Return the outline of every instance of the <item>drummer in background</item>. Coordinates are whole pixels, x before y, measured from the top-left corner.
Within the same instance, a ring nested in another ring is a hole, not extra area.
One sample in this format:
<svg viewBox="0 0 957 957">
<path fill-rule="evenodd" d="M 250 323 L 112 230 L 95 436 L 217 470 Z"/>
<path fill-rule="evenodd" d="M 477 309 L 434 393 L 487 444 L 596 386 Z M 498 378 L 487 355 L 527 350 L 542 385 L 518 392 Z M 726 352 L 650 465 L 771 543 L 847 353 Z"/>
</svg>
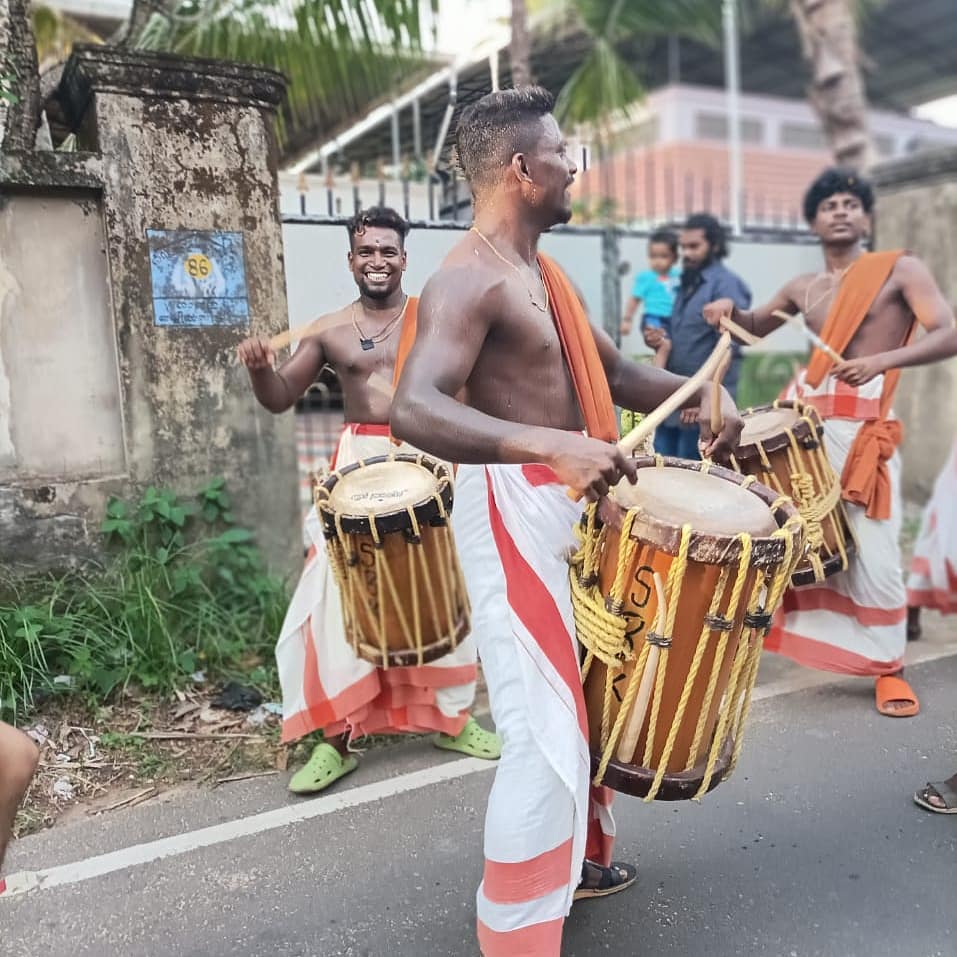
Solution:
<svg viewBox="0 0 957 957">
<path fill-rule="evenodd" d="M 453 521 L 457 536 L 475 540 L 472 527 L 491 527 L 495 538 L 460 552 L 493 713 L 505 745 L 486 813 L 484 878 L 478 892 L 478 936 L 484 957 L 559 957 L 564 919 L 574 900 L 621 892 L 637 878 L 634 866 L 611 862 L 614 830 L 608 788 L 590 788 L 587 722 L 569 590 L 567 552 L 576 548 L 573 527 L 583 508 L 567 496 L 569 486 L 595 500 L 624 477 L 635 482 L 636 464 L 619 450 L 613 399 L 629 409 L 648 413 L 686 381 L 665 371 L 625 360 L 607 335 L 591 326 L 573 287 L 558 265 L 536 252 L 540 233 L 571 218 L 569 189 L 577 172 L 552 112 L 554 98 L 544 89 L 529 87 L 492 93 L 462 112 L 456 148 L 474 197 L 476 221 L 427 284 L 419 311 L 417 337 L 401 377 L 391 413 L 394 433 L 442 459 L 465 463 L 458 470 Z M 722 391 L 723 431 L 715 439 L 704 426 L 709 453 L 731 451 L 743 426 L 729 395 Z M 693 399 L 709 422 L 710 387 Z"/>
<path fill-rule="evenodd" d="M 357 759 L 348 747 L 353 738 L 374 734 L 438 732 L 437 746 L 479 758 L 498 759 L 501 748 L 497 735 L 483 729 L 469 714 L 474 698 L 477 669 L 475 639 L 469 635 L 451 653 L 426 665 L 380 669 L 356 656 L 346 639 L 339 595 L 314 508 L 306 521 L 313 542 L 281 631 L 275 652 L 283 695 L 283 742 L 291 742 L 320 729 L 324 736 L 303 768 L 291 778 L 289 789 L 298 794 L 317 793 L 357 767 Z M 390 396 L 368 385 L 372 373 L 392 380 L 400 336 L 413 336 L 418 300 L 402 291 L 402 279 L 407 263 L 405 239 L 410 227 L 393 209 L 377 206 L 359 213 L 347 224 L 350 246 L 347 261 L 359 291 L 357 298 L 326 318 L 325 330 L 302 340 L 294 354 L 277 369 L 268 339 L 248 338 L 239 347 L 239 357 L 247 368 L 254 393 L 261 404 L 274 413 L 286 412 L 314 381 L 325 364 L 340 377 L 346 422 L 332 465 L 338 467 L 395 450 L 389 431 Z"/>
<path fill-rule="evenodd" d="M 918 258 L 900 251 L 865 253 L 861 245 L 870 233 L 874 196 L 870 184 L 853 170 L 828 168 L 811 185 L 804 198 L 804 215 L 821 242 L 825 270 L 792 278 L 765 306 L 745 311 L 726 298 L 707 305 L 703 316 L 715 327 L 726 314 L 756 336 L 765 336 L 783 323 L 773 312 L 802 313 L 809 327 L 845 360 L 837 364 L 822 351 L 814 350 L 807 370 L 799 375 L 789 395 L 815 408 L 824 421 L 827 454 L 840 479 L 847 512 L 859 546 L 848 570 L 816 584 L 789 590 L 764 646 L 811 667 L 847 674 L 875 676 L 877 711 L 893 718 L 918 714 L 918 697 L 902 676 L 907 613 L 899 544 L 901 523 L 900 460 L 897 451 L 903 428 L 890 411 L 900 368 L 929 364 L 957 354 L 957 332 L 953 313 L 926 267 Z M 925 334 L 915 340 L 916 326 L 922 326 Z"/>
</svg>

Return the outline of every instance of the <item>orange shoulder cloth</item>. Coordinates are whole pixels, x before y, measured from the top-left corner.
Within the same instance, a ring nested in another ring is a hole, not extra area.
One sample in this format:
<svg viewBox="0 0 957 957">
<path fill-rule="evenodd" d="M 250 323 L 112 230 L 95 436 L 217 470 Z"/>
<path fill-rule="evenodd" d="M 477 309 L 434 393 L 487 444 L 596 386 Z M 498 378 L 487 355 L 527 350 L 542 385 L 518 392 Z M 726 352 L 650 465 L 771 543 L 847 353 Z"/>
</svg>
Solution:
<svg viewBox="0 0 957 957">
<path fill-rule="evenodd" d="M 538 260 L 551 305 L 552 314 L 589 436 L 613 443 L 618 437 L 617 421 L 608 383 L 591 328 L 580 300 L 573 286 L 556 262 L 543 254 L 539 254 Z"/>
<path fill-rule="evenodd" d="M 863 423 L 850 449 L 841 477 L 843 499 L 866 508 L 867 517 L 874 519 L 886 519 L 891 516 L 892 494 L 887 462 L 902 441 L 903 431 L 901 422 L 888 418 L 901 371 L 896 369 L 885 373 L 882 391 L 879 418 Z M 822 339 L 839 353 L 843 353 L 860 327 L 874 300 L 889 277 L 903 250 L 863 254 L 848 270 L 828 313 L 821 335 Z M 810 386 L 817 387 L 833 366 L 833 360 L 816 348 L 807 367 L 806 380 Z M 911 338 L 916 322 L 907 333 L 905 343 Z"/>
<path fill-rule="evenodd" d="M 393 388 L 397 387 L 402 370 L 415 341 L 417 324 L 418 297 L 409 296 L 405 309 L 405 313 L 402 322 L 396 360 L 393 377 Z"/>
</svg>

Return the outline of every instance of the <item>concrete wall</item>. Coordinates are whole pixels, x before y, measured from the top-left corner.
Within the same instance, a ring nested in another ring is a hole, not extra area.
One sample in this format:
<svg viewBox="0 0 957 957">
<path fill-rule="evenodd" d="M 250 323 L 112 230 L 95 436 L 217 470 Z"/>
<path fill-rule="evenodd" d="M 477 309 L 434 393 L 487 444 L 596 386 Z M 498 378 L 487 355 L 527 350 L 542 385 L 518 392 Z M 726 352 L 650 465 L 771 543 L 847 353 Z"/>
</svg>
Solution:
<svg viewBox="0 0 957 957">
<path fill-rule="evenodd" d="M 96 550 L 97 529 L 108 494 L 135 495 L 148 484 L 192 492 L 212 476 L 224 475 L 234 494 L 236 519 L 255 529 L 273 564 L 283 570 L 295 567 L 298 545 L 293 416 L 272 417 L 255 404 L 242 369 L 231 362 L 235 345 L 250 331 L 272 335 L 287 324 L 272 117 L 284 89 L 279 75 L 229 64 L 79 47 L 66 67 L 59 97 L 80 138 L 81 154 L 28 154 L 0 157 L 0 197 L 6 205 L 0 244 L 7 293 L 0 305 L 0 361 L 12 414 L 0 438 L 0 561 L 58 565 Z M 205 230 L 241 234 L 249 321 L 222 320 L 216 315 L 208 325 L 159 325 L 154 306 L 147 230 Z M 45 530 L 51 521 L 67 530 L 52 544 Z"/>
<path fill-rule="evenodd" d="M 934 275 L 947 301 L 957 310 L 957 148 L 947 148 L 908 159 L 881 165 L 874 171 L 877 188 L 876 223 L 877 246 L 882 249 L 905 248 L 920 256 Z M 904 371 L 895 406 L 906 427 L 902 450 L 904 494 L 906 498 L 921 501 L 928 497 L 938 472 L 946 460 L 957 430 L 957 362 L 957 358 L 936 365 Z"/>
</svg>

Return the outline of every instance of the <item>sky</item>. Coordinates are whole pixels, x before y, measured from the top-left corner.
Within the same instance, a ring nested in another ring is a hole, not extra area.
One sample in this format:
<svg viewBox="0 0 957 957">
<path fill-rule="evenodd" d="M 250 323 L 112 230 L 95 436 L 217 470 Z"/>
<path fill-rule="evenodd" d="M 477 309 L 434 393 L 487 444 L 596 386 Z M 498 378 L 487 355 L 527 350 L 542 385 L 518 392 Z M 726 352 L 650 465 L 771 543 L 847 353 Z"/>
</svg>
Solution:
<svg viewBox="0 0 957 957">
<path fill-rule="evenodd" d="M 914 114 L 920 118 L 930 120 L 944 126 L 957 128 L 957 94 L 923 104 L 915 109 Z"/>
</svg>

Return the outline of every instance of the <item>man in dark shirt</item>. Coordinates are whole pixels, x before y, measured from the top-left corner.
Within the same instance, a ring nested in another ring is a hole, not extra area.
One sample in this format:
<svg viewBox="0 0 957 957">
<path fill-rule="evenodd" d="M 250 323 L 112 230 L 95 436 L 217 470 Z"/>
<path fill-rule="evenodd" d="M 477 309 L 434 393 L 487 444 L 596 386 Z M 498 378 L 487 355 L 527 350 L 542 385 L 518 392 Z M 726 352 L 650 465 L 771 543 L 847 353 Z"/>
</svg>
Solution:
<svg viewBox="0 0 957 957">
<path fill-rule="evenodd" d="M 720 332 L 704 321 L 702 309 L 720 290 L 720 296 L 730 298 L 743 310 L 751 304 L 751 291 L 742 279 L 721 263 L 728 251 L 724 229 L 716 218 L 708 214 L 699 213 L 690 216 L 681 231 L 680 243 L 683 265 L 680 288 L 676 295 L 670 325 L 671 349 L 666 367 L 671 372 L 687 377 L 698 370 L 717 343 Z M 700 458 L 698 447 L 699 427 L 676 412 L 655 433 L 655 451 L 663 455 L 692 459 Z M 739 347 L 734 345 L 733 361 L 723 381 L 731 395 L 735 395 L 741 359 Z M 645 343 L 656 351 L 664 335 L 661 329 L 648 328 L 645 333 Z"/>
</svg>

